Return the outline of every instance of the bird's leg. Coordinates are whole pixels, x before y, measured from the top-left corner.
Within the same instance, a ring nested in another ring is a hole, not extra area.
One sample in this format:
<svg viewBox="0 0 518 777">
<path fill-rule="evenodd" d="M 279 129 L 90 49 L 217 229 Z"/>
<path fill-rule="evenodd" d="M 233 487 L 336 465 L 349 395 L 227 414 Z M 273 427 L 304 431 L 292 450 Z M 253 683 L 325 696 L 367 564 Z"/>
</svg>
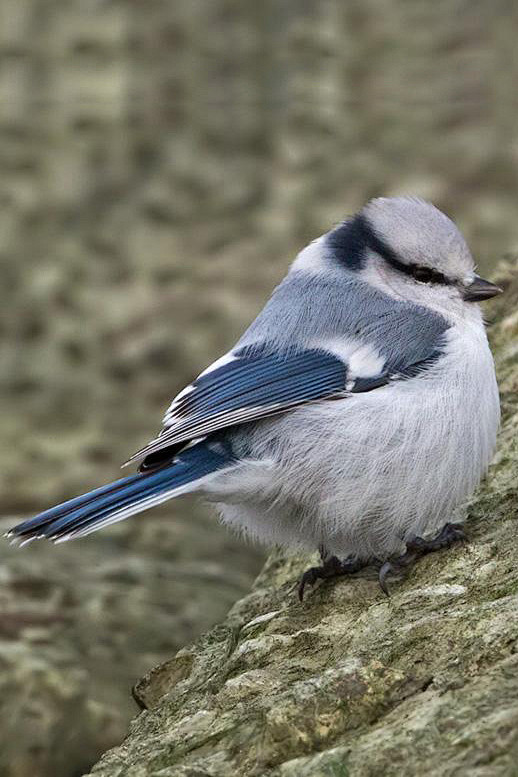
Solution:
<svg viewBox="0 0 518 777">
<path fill-rule="evenodd" d="M 350 557 L 342 561 L 335 556 L 329 555 L 323 546 L 319 547 L 322 563 L 320 567 L 312 567 L 305 571 L 300 579 L 298 587 L 298 594 L 300 601 L 303 601 L 304 592 L 306 585 L 314 585 L 320 579 L 326 579 L 354 573 L 368 565 L 368 562 Z"/>
<path fill-rule="evenodd" d="M 401 573 L 410 567 L 420 558 L 429 553 L 437 551 L 450 546 L 456 542 L 466 540 L 466 535 L 461 524 L 447 523 L 435 538 L 428 540 L 416 536 L 409 539 L 406 545 L 406 552 L 397 558 L 384 562 L 379 571 L 379 582 L 382 589 L 387 596 L 389 595 L 388 589 L 386 581 L 388 575 Z"/>
<path fill-rule="evenodd" d="M 329 558 L 331 554 L 329 552 L 323 544 L 320 544 L 318 549 L 319 549 L 320 558 L 323 565 L 325 563 L 326 559 L 328 559 Z"/>
</svg>

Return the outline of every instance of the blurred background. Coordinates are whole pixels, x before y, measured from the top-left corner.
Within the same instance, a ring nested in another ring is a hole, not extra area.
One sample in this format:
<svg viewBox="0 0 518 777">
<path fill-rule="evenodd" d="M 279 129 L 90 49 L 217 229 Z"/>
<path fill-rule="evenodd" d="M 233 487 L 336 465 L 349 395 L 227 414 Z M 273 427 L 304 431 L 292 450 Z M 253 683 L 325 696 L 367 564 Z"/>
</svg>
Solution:
<svg viewBox="0 0 518 777">
<path fill-rule="evenodd" d="M 1 526 L 119 476 L 118 465 L 155 433 L 170 398 L 233 342 L 286 271 L 291 258 L 304 244 L 374 196 L 410 193 L 428 197 L 457 220 L 485 273 L 505 254 L 518 251 L 518 64 L 516 52 L 518 5 L 512 0 L 296 0 L 2 0 L 0 7 L 0 434 Z M 184 500 L 73 544 L 52 547 L 37 543 L 20 551 L 0 543 L 0 774 L 9 777 L 74 777 L 86 771 L 104 749 L 121 740 L 136 709 L 129 690 L 138 677 L 219 619 L 248 586 L 261 566 L 264 552 L 230 536 L 197 502 Z"/>
</svg>

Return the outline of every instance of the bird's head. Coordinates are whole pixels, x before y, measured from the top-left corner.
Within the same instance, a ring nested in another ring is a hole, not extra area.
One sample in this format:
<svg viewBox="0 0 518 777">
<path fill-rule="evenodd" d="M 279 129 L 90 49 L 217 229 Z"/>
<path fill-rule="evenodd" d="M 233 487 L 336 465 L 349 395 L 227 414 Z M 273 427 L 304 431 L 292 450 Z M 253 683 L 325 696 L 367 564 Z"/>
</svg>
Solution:
<svg viewBox="0 0 518 777">
<path fill-rule="evenodd" d="M 479 277 L 476 273 L 472 255 L 460 231 L 447 216 L 430 203 L 415 197 L 374 198 L 354 216 L 348 219 L 327 234 L 321 247 L 335 266 L 354 271 L 362 279 L 391 296 L 431 307 L 445 314 L 461 312 L 465 305 L 491 298 L 502 291 L 497 286 Z"/>
</svg>

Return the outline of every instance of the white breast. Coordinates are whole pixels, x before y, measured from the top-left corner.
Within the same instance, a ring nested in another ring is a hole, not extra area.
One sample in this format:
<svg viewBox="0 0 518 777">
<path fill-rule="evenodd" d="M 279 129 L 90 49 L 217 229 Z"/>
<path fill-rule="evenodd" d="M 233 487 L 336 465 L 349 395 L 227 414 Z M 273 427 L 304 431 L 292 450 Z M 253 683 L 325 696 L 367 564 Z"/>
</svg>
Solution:
<svg viewBox="0 0 518 777">
<path fill-rule="evenodd" d="M 469 319 L 462 319 L 448 330 L 445 355 L 423 375 L 348 398 L 305 406 L 289 414 L 261 422 L 248 441 L 259 458 L 268 456 L 268 471 L 263 479 L 257 463 L 247 491 L 245 470 L 234 486 L 227 480 L 224 490 L 235 491 L 231 500 L 240 506 L 223 509 L 224 518 L 245 527 L 253 535 L 266 541 L 314 549 L 321 543 L 337 555 L 378 556 L 382 558 L 401 550 L 403 541 L 411 535 L 433 534 L 449 521 L 458 520 L 460 508 L 482 479 L 493 453 L 499 421 L 499 402 L 493 362 L 480 316 L 476 309 Z M 272 456 L 272 437 L 276 442 Z"/>
</svg>

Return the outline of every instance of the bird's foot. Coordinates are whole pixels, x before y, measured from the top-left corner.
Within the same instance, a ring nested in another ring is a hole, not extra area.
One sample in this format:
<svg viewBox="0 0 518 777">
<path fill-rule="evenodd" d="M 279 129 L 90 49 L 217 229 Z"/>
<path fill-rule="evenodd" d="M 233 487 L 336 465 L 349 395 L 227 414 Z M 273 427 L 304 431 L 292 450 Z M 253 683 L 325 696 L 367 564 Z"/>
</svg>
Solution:
<svg viewBox="0 0 518 777">
<path fill-rule="evenodd" d="M 368 562 L 352 558 L 348 558 L 342 561 L 335 556 L 326 556 L 321 550 L 322 565 L 318 567 L 312 567 L 305 571 L 301 577 L 298 586 L 298 596 L 300 601 L 303 602 L 305 587 L 308 585 L 313 586 L 320 578 L 321 580 L 352 574 L 367 566 Z"/>
<path fill-rule="evenodd" d="M 384 562 L 379 571 L 379 583 L 384 593 L 388 596 L 387 577 L 391 574 L 399 574 L 403 572 L 413 565 L 418 559 L 425 555 L 451 546 L 456 542 L 465 541 L 467 537 L 461 524 L 447 523 L 436 537 L 430 540 L 426 540 L 420 537 L 412 537 L 406 544 L 406 552 L 397 558 Z"/>
</svg>

